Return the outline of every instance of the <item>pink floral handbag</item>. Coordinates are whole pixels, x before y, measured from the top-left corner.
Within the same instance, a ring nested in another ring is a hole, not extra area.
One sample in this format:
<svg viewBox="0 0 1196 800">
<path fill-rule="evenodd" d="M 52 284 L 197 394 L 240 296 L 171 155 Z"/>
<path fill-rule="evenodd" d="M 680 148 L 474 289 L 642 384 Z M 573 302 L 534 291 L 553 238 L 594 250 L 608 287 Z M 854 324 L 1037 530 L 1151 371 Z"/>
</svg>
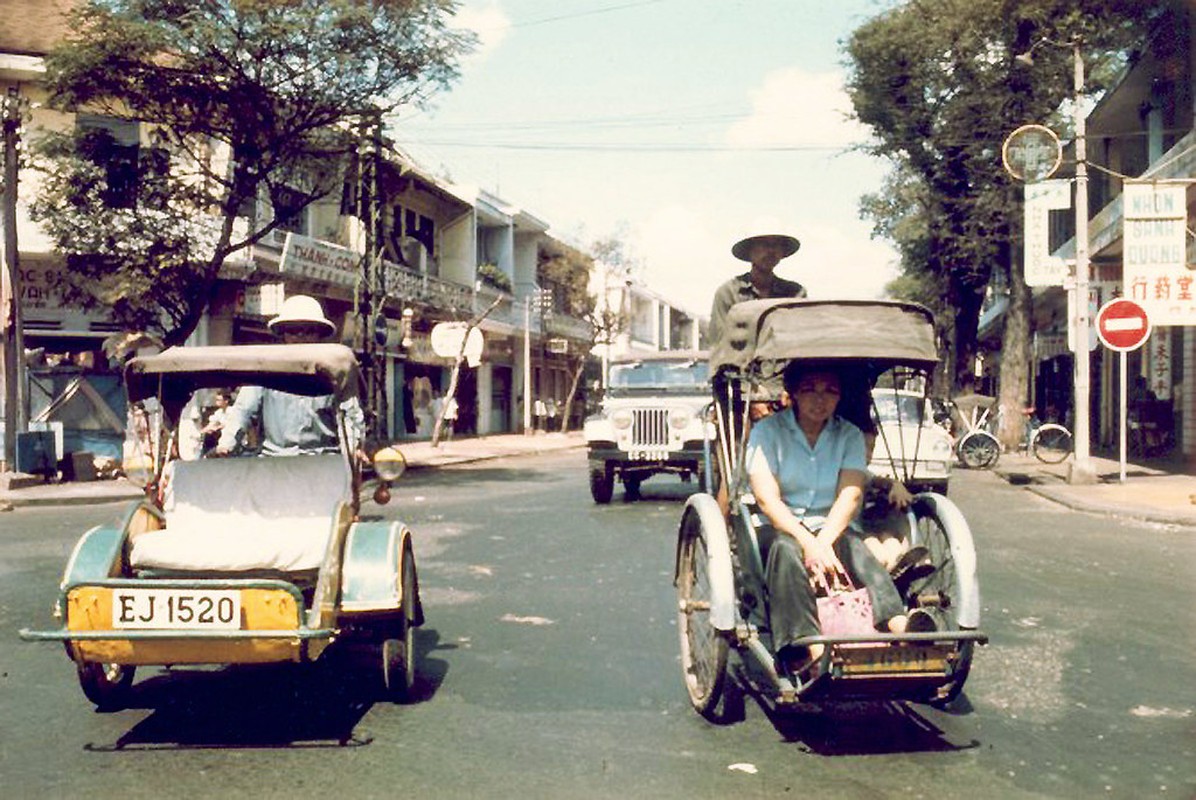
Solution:
<svg viewBox="0 0 1196 800">
<path fill-rule="evenodd" d="M 829 636 L 865 635 L 875 633 L 871 600 L 866 588 L 853 589 L 849 581 L 846 587 L 839 586 L 832 588 L 829 595 L 817 598 L 817 608 L 822 635 Z"/>
</svg>

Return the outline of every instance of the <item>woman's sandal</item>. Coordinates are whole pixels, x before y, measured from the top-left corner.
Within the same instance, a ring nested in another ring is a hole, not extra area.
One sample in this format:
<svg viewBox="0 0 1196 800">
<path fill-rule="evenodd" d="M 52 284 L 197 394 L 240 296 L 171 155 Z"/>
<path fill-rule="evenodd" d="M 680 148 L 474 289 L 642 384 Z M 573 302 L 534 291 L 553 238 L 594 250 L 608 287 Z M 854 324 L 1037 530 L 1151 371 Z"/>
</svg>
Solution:
<svg viewBox="0 0 1196 800">
<path fill-rule="evenodd" d="M 901 556 L 889 572 L 895 584 L 902 590 L 915 580 L 926 577 L 935 572 L 937 568 L 929 561 L 929 552 L 927 548 L 921 545 L 912 547 Z"/>
</svg>

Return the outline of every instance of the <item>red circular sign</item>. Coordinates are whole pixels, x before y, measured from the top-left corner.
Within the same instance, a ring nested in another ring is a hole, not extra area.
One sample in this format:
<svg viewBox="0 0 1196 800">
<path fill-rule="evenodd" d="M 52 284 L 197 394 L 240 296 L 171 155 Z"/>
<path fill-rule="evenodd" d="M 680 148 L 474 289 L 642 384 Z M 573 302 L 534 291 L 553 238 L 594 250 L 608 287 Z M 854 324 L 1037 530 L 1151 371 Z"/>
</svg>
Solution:
<svg viewBox="0 0 1196 800">
<path fill-rule="evenodd" d="M 1148 338 L 1151 332 L 1151 325 L 1146 312 L 1137 302 L 1124 298 L 1116 298 L 1104 304 L 1096 314 L 1096 323 L 1097 335 L 1105 346 L 1116 351 L 1132 351 L 1141 346 Z"/>
</svg>

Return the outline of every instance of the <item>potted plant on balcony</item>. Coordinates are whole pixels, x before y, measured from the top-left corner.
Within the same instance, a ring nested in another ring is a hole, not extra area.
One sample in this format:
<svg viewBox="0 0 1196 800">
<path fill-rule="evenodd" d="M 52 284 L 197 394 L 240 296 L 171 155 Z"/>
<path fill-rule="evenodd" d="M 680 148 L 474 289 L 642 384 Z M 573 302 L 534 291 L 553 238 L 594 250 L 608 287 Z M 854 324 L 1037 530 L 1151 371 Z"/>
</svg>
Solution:
<svg viewBox="0 0 1196 800">
<path fill-rule="evenodd" d="M 510 294 L 513 288 L 510 277 L 496 265 L 492 263 L 485 263 L 478 265 L 476 273 L 478 280 L 483 284 L 500 291 Z"/>
</svg>

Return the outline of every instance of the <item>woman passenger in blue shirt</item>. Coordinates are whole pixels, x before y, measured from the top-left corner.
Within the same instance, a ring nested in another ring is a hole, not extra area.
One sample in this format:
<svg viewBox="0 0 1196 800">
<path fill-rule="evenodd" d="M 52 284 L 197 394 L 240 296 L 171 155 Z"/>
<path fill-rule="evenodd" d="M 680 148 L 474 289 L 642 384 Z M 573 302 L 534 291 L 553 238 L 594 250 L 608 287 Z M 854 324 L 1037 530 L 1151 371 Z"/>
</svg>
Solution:
<svg viewBox="0 0 1196 800">
<path fill-rule="evenodd" d="M 752 491 L 769 524 L 757 531 L 765 575 L 769 623 L 778 663 L 794 672 L 820 657 L 824 647 L 818 643 L 806 649 L 793 644 L 801 638 L 820 634 L 815 597 L 850 575 L 855 585 L 868 587 L 877 629 L 901 634 L 907 627 L 904 604 L 888 573 L 869 551 L 855 525 L 867 479 L 864 436 L 857 427 L 836 415 L 842 389 L 840 375 L 824 366 L 794 362 L 784 372 L 784 385 L 792 407 L 757 422 L 750 434 L 747 462 Z"/>
</svg>

